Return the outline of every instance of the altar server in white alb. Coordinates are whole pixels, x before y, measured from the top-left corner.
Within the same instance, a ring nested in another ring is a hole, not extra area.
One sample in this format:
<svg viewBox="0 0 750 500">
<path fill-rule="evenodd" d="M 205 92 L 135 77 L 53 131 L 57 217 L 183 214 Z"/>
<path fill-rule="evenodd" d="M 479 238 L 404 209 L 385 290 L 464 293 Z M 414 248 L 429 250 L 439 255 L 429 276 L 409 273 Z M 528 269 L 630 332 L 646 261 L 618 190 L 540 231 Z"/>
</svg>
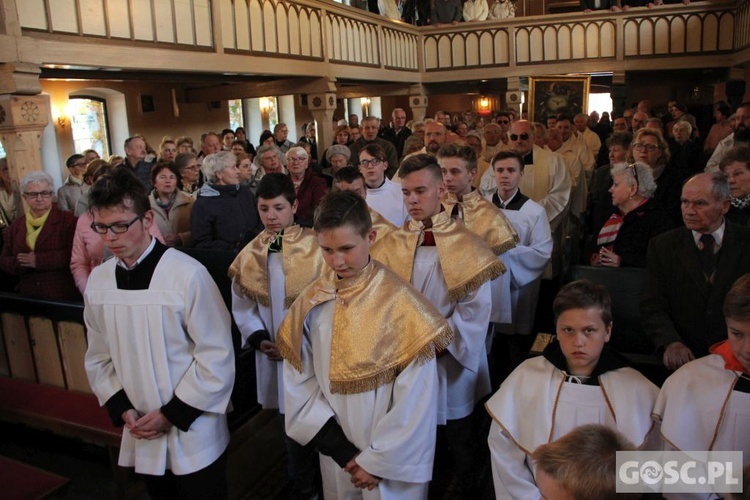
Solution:
<svg viewBox="0 0 750 500">
<path fill-rule="evenodd" d="M 663 385 L 655 406 L 654 415 L 661 424 L 661 435 L 665 450 L 742 451 L 745 467 L 750 463 L 750 274 L 746 274 L 735 282 L 726 295 L 724 309 L 728 339 L 710 347 L 711 354 L 685 364 L 667 379 Z M 709 492 L 696 498 L 720 498 Z"/>
<path fill-rule="evenodd" d="M 440 203 L 446 192 L 443 175 L 435 157 L 428 154 L 415 154 L 402 162 L 397 175 L 401 178 L 403 197 L 413 219 L 379 241 L 373 251 L 373 257 L 392 269 L 404 280 L 409 280 L 446 319 L 454 332 L 455 340 L 438 359 L 439 390 L 437 422 L 449 445 L 454 461 L 453 475 L 446 496 L 466 496 L 477 453 L 474 446 L 477 429 L 471 416 L 476 404 L 491 391 L 486 346 L 486 340 L 492 303 L 490 281 L 505 271 L 504 265 L 482 239 L 450 216 Z M 437 454 L 444 453 L 441 446 Z"/>
<path fill-rule="evenodd" d="M 651 415 L 659 389 L 637 371 L 625 366 L 625 361 L 607 348 L 612 326 L 611 300 L 605 288 L 582 279 L 568 284 L 560 290 L 553 303 L 556 320 L 557 341 L 550 344 L 541 356 L 525 361 L 505 380 L 496 394 L 487 402 L 486 407 L 493 420 L 488 438 L 496 499 L 540 498 L 531 454 L 539 446 L 553 441 L 584 424 L 601 424 L 621 432 L 629 441 L 641 446 L 651 446 L 645 442 L 652 433 L 653 425 Z"/>
<path fill-rule="evenodd" d="M 452 332 L 443 318 L 423 297 L 386 267 L 369 257 L 369 248 L 375 238 L 367 203 L 355 193 L 345 191 L 329 193 L 316 212 L 314 227 L 323 256 L 329 268 L 293 304 L 278 333 L 277 344 L 284 361 L 284 378 L 287 434 L 303 445 L 312 444 L 319 449 L 325 499 L 425 499 L 434 459 L 437 382 L 436 352 L 445 348 L 452 338 Z"/>
<path fill-rule="evenodd" d="M 314 232 L 294 223 L 297 204 L 293 182 L 287 174 L 270 173 L 263 176 L 258 185 L 256 195 L 259 215 L 266 229 L 242 250 L 229 268 L 229 275 L 232 279 L 232 312 L 242 336 L 242 346 L 256 350 L 255 361 L 258 403 L 265 409 L 278 409 L 282 416 L 285 412 L 283 394 L 282 359 L 276 345 L 277 331 L 290 306 L 297 297 L 320 273 L 324 265 Z M 314 449 L 302 447 L 287 437 L 286 443 L 288 468 L 295 492 L 302 498 L 312 498 L 315 494 L 315 470 L 317 466 L 317 454 Z"/>
<path fill-rule="evenodd" d="M 396 226 L 401 226 L 410 218 L 403 201 L 399 184 L 386 177 L 386 171 L 389 166 L 386 152 L 379 144 L 368 144 L 359 152 L 358 165 L 365 179 L 367 190 L 367 204 Z"/>
<path fill-rule="evenodd" d="M 125 467 L 135 467 L 135 472 L 143 476 L 151 498 L 227 498 L 226 453 L 229 437 L 226 418 L 235 372 L 229 313 L 211 276 L 201 264 L 177 250 L 168 248 L 151 237 L 148 230 L 154 221 L 147 194 L 140 182 L 127 169 L 118 169 L 92 186 L 89 197 L 93 220 L 92 226 L 115 257 L 92 270 L 84 296 L 88 346 L 85 362 L 89 382 L 100 403 L 106 406 L 115 425 L 125 425 L 118 464 Z"/>
</svg>

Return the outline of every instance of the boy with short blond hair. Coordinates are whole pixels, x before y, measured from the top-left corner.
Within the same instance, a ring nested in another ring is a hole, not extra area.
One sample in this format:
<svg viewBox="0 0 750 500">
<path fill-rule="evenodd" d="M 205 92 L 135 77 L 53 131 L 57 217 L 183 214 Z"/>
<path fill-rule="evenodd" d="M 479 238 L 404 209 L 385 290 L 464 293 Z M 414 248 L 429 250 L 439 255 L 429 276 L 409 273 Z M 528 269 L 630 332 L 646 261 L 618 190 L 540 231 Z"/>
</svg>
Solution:
<svg viewBox="0 0 750 500">
<path fill-rule="evenodd" d="M 427 498 L 427 484 L 431 480 L 435 441 L 436 399 L 438 384 L 435 356 L 450 343 L 454 335 L 445 319 L 419 294 L 390 270 L 370 257 L 370 249 L 375 237 L 367 204 L 359 195 L 345 191 L 329 193 L 317 209 L 314 225 L 317 240 L 328 268 L 293 304 L 279 331 L 276 344 L 284 360 L 284 381 L 287 434 L 301 444 L 315 446 L 319 451 L 325 498 L 354 498 L 363 494 L 356 489 L 378 490 L 371 498 Z"/>
<path fill-rule="evenodd" d="M 552 442 L 582 424 L 601 424 L 617 430 L 633 443 L 643 447 L 652 429 L 651 413 L 658 393 L 657 387 L 636 371 L 626 366 L 625 360 L 609 350 L 606 345 L 610 338 L 612 326 L 611 300 L 605 288 L 585 280 L 565 284 L 554 300 L 557 339 L 544 350 L 543 355 L 526 361 L 513 371 L 485 406 L 493 419 L 488 440 L 490 448 L 494 485 L 497 498 L 538 498 L 539 494 L 531 454 L 539 445 Z"/>
<path fill-rule="evenodd" d="M 617 496 L 615 483 L 617 475 L 616 456 L 617 451 L 633 451 L 636 447 L 621 434 L 603 425 L 588 424 L 577 428 L 553 442 L 539 446 L 532 455 L 536 470 L 537 483 L 543 499 L 566 500 L 616 500 Z"/>
</svg>

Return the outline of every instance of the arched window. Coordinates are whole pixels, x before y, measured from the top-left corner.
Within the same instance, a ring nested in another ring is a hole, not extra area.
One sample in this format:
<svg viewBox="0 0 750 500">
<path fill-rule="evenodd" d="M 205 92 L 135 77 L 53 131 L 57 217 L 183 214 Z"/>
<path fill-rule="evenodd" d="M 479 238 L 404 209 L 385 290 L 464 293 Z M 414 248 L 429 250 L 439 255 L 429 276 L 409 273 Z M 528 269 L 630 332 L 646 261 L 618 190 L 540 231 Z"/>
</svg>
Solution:
<svg viewBox="0 0 750 500">
<path fill-rule="evenodd" d="M 69 107 L 71 118 L 71 125 L 76 152 L 80 153 L 88 149 L 95 149 L 103 159 L 110 156 L 109 134 L 106 104 L 104 99 L 92 96 L 77 96 L 69 98 Z"/>
</svg>

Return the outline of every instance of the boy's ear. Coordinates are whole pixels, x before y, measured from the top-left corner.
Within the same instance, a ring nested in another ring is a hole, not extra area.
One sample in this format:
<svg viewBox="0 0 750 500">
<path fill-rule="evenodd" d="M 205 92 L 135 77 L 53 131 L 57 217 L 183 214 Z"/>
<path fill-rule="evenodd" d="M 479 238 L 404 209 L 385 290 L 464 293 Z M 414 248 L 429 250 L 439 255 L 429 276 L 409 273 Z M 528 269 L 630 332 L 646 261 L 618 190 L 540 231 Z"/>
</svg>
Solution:
<svg viewBox="0 0 750 500">
<path fill-rule="evenodd" d="M 613 325 L 613 322 L 610 322 L 609 325 L 607 325 L 604 339 L 605 343 L 609 342 L 611 338 L 612 329 Z"/>
<path fill-rule="evenodd" d="M 370 247 L 373 245 L 376 239 L 377 233 L 375 229 L 371 229 L 367 235 L 367 239 Z"/>
<path fill-rule="evenodd" d="M 298 201 L 296 198 L 295 200 L 291 207 L 293 215 L 294 213 L 295 215 L 298 207 Z"/>
</svg>

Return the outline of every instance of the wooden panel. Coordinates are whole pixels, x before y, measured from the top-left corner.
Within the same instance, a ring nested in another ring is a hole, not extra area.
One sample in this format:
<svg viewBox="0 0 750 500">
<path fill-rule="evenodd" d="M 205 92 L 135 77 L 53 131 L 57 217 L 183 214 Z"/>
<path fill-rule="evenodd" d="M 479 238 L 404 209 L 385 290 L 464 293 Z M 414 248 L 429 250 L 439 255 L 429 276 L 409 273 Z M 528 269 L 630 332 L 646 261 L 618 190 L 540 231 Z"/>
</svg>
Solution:
<svg viewBox="0 0 750 500">
<path fill-rule="evenodd" d="M 102 0 L 79 0 L 81 8 L 81 17 L 82 29 L 84 33 L 102 36 L 107 36 L 106 27 Z"/>
<path fill-rule="evenodd" d="M 38 382 L 59 387 L 65 387 L 65 383 L 62 368 L 60 352 L 58 346 L 57 338 L 52 321 L 47 318 L 35 317 L 29 318 L 29 327 L 33 353 L 36 364 L 38 378 Z"/>
<path fill-rule="evenodd" d="M 134 16 L 133 23 L 133 36 L 136 40 L 155 41 L 155 35 L 153 25 L 152 5 L 150 0 L 130 0 L 132 3 Z"/>
<path fill-rule="evenodd" d="M 193 25 L 193 9 L 189 0 L 175 0 L 175 19 L 177 30 L 177 43 L 193 45 L 195 41 Z"/>
<path fill-rule="evenodd" d="M 212 33 L 212 27 L 211 8 L 209 0 L 193 0 L 194 10 L 194 21 L 196 37 L 195 45 L 209 47 L 213 46 Z"/>
<path fill-rule="evenodd" d="M 706 14 L 703 19 L 704 26 L 703 29 L 703 44 L 702 51 L 713 51 L 718 50 L 718 20 L 716 15 L 712 14 Z"/>
<path fill-rule="evenodd" d="M 721 15 L 719 32 L 720 36 L 719 47 L 720 50 L 730 50 L 733 48 L 734 32 L 734 15 L 731 13 L 725 13 Z M 748 29 L 746 25 L 744 29 Z M 748 5 L 747 1 L 745 5 Z"/>
<path fill-rule="evenodd" d="M 10 313 L 2 313 L 2 321 L 4 334 L 5 346 L 9 361 L 11 377 L 36 382 L 36 373 L 34 367 L 32 352 L 28 334 L 23 317 L 19 315 Z"/>
<path fill-rule="evenodd" d="M 50 14 L 52 22 L 52 29 L 57 32 L 63 32 L 78 33 L 78 23 L 76 6 L 74 0 L 56 0 L 49 2 L 50 10 Z"/>
<path fill-rule="evenodd" d="M 47 28 L 47 20 L 46 16 L 42 14 L 45 10 L 44 0 L 24 0 L 16 3 L 20 25 L 25 28 L 30 28 L 46 30 Z"/>
<path fill-rule="evenodd" d="M 131 39 L 131 35 L 129 23 L 129 13 L 127 0 L 107 0 L 107 15 L 109 22 L 110 35 L 114 37 Z"/>
<path fill-rule="evenodd" d="M 68 389 L 84 392 L 91 392 L 84 365 L 85 354 L 87 349 L 87 344 L 85 331 L 83 325 L 78 323 L 64 322 L 58 323 L 59 341 L 59 346 L 62 357 L 63 368 Z"/>
<path fill-rule="evenodd" d="M 173 43 L 176 41 L 174 35 L 174 27 L 172 13 L 172 0 L 153 0 L 156 24 L 156 39 L 160 42 Z"/>
</svg>

